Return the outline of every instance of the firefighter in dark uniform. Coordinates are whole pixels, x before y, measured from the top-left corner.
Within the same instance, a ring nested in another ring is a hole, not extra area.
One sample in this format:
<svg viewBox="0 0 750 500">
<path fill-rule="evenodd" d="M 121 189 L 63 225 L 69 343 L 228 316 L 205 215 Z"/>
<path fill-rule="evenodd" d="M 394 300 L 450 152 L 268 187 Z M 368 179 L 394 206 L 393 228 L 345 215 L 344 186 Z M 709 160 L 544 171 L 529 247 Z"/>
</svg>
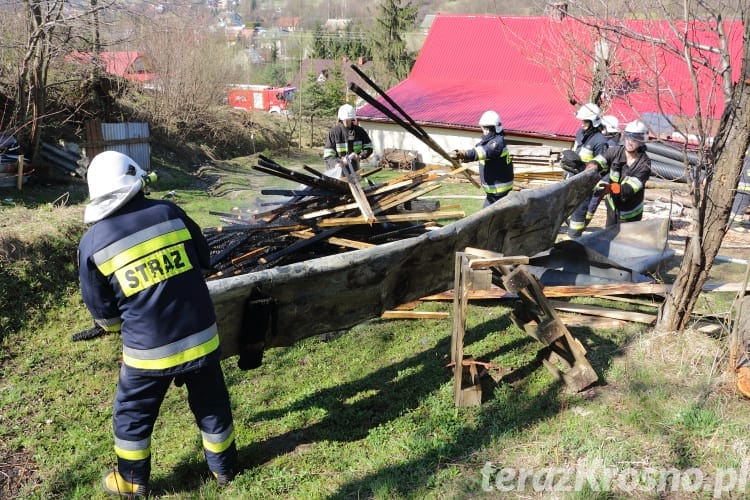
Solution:
<svg viewBox="0 0 750 500">
<path fill-rule="evenodd" d="M 651 173 L 651 161 L 646 152 L 645 144 L 647 132 L 646 126 L 641 121 L 634 121 L 627 125 L 623 133 L 624 145 L 608 149 L 601 155 L 596 156 L 587 166 L 587 168 L 596 168 L 601 172 L 607 172 L 594 189 L 594 196 L 603 197 L 607 208 L 607 214 L 606 227 L 621 223 L 640 221 L 643 215 L 646 183 Z"/>
<path fill-rule="evenodd" d="M 601 130 L 607 142 L 607 148 L 616 147 L 620 145 L 620 139 L 619 122 L 618 118 L 612 115 L 604 115 L 601 120 Z M 599 205 L 601 198 L 596 196 L 591 196 L 587 211 L 585 215 L 585 227 L 589 224 L 593 218 Z"/>
<path fill-rule="evenodd" d="M 576 118 L 581 121 L 581 126 L 578 131 L 574 142 L 573 149 L 583 165 L 588 164 L 595 156 L 603 154 L 608 145 L 607 140 L 601 130 L 601 110 L 595 103 L 588 103 L 581 106 L 576 114 Z M 572 239 L 581 235 L 593 216 L 587 218 L 591 201 L 590 195 L 578 205 L 573 212 L 568 223 L 568 234 Z"/>
<path fill-rule="evenodd" d="M 478 123 L 482 129 L 482 138 L 473 149 L 452 151 L 449 156 L 464 163 L 478 161 L 481 183 L 486 195 L 483 208 L 488 206 L 504 197 L 512 190 L 514 182 L 514 168 L 508 149 L 505 143 L 503 129 L 499 115 L 494 110 L 488 110 L 482 114 Z"/>
<path fill-rule="evenodd" d="M 356 111 L 354 107 L 348 104 L 343 104 L 338 111 L 338 123 L 330 129 L 323 153 L 323 158 L 328 168 L 335 168 L 341 159 L 351 153 L 355 153 L 359 159 L 366 159 L 373 153 L 373 146 L 370 138 L 365 129 L 356 124 Z M 358 169 L 358 161 L 353 167 Z"/>
<path fill-rule="evenodd" d="M 220 484 L 228 482 L 235 474 L 237 455 L 229 396 L 219 361 L 219 339 L 213 305 L 200 268 L 209 268 L 209 249 L 199 227 L 176 205 L 167 201 L 146 199 L 142 188 L 150 177 L 129 156 L 109 150 L 96 156 L 90 164 L 87 177 L 91 201 L 85 209 L 84 222 L 92 224 L 79 243 L 79 274 L 82 297 L 96 324 L 108 331 L 122 333 L 123 352 L 113 411 L 114 442 L 118 468 L 105 472 L 102 486 L 110 493 L 127 497 L 147 495 L 151 463 L 151 436 L 161 403 L 172 381 L 187 388 L 189 405 L 201 433 L 204 452 L 209 468 Z"/>
</svg>

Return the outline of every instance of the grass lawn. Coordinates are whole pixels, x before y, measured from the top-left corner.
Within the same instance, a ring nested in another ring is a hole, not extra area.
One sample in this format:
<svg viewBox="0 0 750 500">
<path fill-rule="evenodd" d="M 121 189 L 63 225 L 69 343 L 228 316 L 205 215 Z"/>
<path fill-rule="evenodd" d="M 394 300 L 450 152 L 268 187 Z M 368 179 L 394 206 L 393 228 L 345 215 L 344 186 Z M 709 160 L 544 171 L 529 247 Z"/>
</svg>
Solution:
<svg viewBox="0 0 750 500">
<path fill-rule="evenodd" d="M 733 390 L 733 374 L 727 371 L 726 335 L 709 336 L 690 329 L 682 334 L 655 332 L 635 322 L 619 329 L 570 328 L 584 346 L 601 382 L 584 392 L 572 394 L 544 368 L 536 356 L 541 346 L 512 323 L 510 302 L 471 302 L 467 316 L 465 354 L 512 369 L 512 374 L 498 384 L 488 378 L 483 383 L 483 405 L 469 408 L 454 407 L 452 375 L 446 367 L 450 354 L 451 320 L 371 320 L 345 332 L 306 339 L 290 347 L 267 350 L 262 367 L 251 371 L 238 370 L 235 357 L 222 361 L 232 401 L 242 473 L 223 490 L 211 478 L 203 460 L 200 436 L 189 412 L 185 388 L 170 387 L 152 439 L 152 489 L 161 498 L 463 498 L 467 497 L 614 498 L 629 495 L 640 498 L 744 497 L 750 466 L 747 457 L 750 422 L 747 402 Z M 116 463 L 112 448 L 111 409 L 121 354 L 120 339 L 115 334 L 83 342 L 71 342 L 69 335 L 92 325 L 78 292 L 74 253 L 83 228 L 81 220 L 85 189 L 76 185 L 69 190 L 69 203 L 61 204 L 54 189 L 12 193 L 16 206 L 5 208 L 7 222 L 0 229 L 0 273 L 4 279 L 0 299 L 0 495 L 27 498 L 106 498 L 99 485 L 102 472 Z M 264 180 L 250 169 L 252 157 L 206 169 L 199 180 L 170 164 L 156 164 L 162 180 L 151 196 L 170 196 L 203 226 L 217 225 L 218 218 L 208 213 L 258 204 L 257 192 Z M 481 199 L 452 197 L 482 194 L 465 182 L 449 182 L 433 194 L 446 196 L 441 205 L 458 203 L 469 213 L 481 207 Z M 741 280 L 743 265 L 715 266 L 718 281 Z M 312 155 L 273 159 L 290 168 L 305 163 L 318 169 L 320 160 Z M 428 302 L 418 310 L 452 312 L 451 302 Z M 707 310 L 725 312 L 729 301 L 713 301 Z"/>
</svg>

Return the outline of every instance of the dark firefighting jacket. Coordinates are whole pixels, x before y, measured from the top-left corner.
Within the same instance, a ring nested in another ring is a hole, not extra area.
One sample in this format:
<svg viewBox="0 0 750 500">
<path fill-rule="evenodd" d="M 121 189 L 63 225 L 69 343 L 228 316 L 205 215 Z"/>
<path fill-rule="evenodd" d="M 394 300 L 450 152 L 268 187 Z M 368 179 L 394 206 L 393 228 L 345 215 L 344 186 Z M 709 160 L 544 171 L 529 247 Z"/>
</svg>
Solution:
<svg viewBox="0 0 750 500">
<path fill-rule="evenodd" d="M 209 249 L 199 227 L 176 205 L 167 201 L 147 199 L 141 192 L 133 199 L 112 215 L 96 223 L 85 233 L 79 245 L 79 277 L 84 302 L 98 324 L 108 331 L 121 331 L 123 347 L 123 364 L 149 373 L 168 375 L 181 373 L 202 367 L 209 359 L 219 358 L 219 341 L 213 304 L 200 268 L 209 268 Z"/>
<path fill-rule="evenodd" d="M 480 177 L 482 186 L 486 193 L 492 195 L 504 195 L 511 191 L 513 186 L 514 174 L 513 166 L 510 155 L 505 143 L 503 134 L 491 131 L 478 142 L 475 147 L 464 152 L 464 162 L 478 161 L 480 165 Z"/>
<path fill-rule="evenodd" d="M 370 138 L 365 129 L 357 125 L 352 125 L 351 129 L 346 128 L 344 124 L 339 122 L 336 126 L 332 127 L 330 131 L 324 148 L 323 157 L 329 167 L 335 166 L 332 164 L 335 159 L 344 157 L 349 153 L 353 152 L 359 155 L 363 159 L 371 155 L 373 151 L 373 146 Z"/>
<path fill-rule="evenodd" d="M 600 171 L 605 171 L 609 168 L 609 173 L 599 183 L 620 183 L 620 194 L 611 193 L 606 195 L 604 199 L 610 209 L 618 211 L 620 220 L 626 222 L 641 215 L 643 211 L 646 183 L 651 173 L 651 161 L 646 152 L 645 147 L 641 147 L 639 155 L 632 164 L 628 165 L 624 146 L 616 146 L 608 149 L 602 154 L 593 159 Z"/>
<path fill-rule="evenodd" d="M 594 157 L 602 154 L 608 148 L 608 138 L 599 130 L 592 127 L 586 130 L 580 127 L 577 132 L 574 144 L 573 149 L 584 163 L 591 161 Z"/>
</svg>

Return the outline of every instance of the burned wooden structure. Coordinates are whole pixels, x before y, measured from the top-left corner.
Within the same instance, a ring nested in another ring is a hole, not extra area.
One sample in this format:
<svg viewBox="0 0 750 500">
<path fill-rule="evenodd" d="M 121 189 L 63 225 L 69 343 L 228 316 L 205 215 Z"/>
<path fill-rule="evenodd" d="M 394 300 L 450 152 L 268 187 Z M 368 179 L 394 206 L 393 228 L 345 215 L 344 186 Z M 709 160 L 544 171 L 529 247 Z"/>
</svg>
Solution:
<svg viewBox="0 0 750 500">
<path fill-rule="evenodd" d="M 453 259 L 456 252 L 467 247 L 483 248 L 509 255 L 533 255 L 553 245 L 561 224 L 578 203 L 588 194 L 597 180 L 596 172 L 590 171 L 542 188 L 518 191 L 466 218 L 414 237 L 369 247 L 209 281 L 208 285 L 215 307 L 224 356 L 242 354 L 250 345 L 254 352 L 271 347 L 287 346 L 310 336 L 349 328 L 404 303 L 451 288 L 453 280 Z"/>
<path fill-rule="evenodd" d="M 465 215 L 462 210 L 441 209 L 439 204 L 417 198 L 440 187 L 440 180 L 451 173 L 440 173 L 438 165 L 431 165 L 383 182 L 375 183 L 368 179 L 380 169 L 356 172 L 350 162 L 345 162 L 340 176 L 329 175 L 307 166 L 295 170 L 287 168 L 261 155 L 254 169 L 281 179 L 299 183 L 297 189 L 263 189 L 260 194 L 282 196 L 282 200 L 266 211 L 253 213 L 219 214 L 223 225 L 203 230 L 211 250 L 211 265 L 214 273 L 207 278 L 211 280 L 237 275 L 356 249 L 361 249 L 422 234 L 436 226 L 435 220 L 457 219 Z"/>
</svg>

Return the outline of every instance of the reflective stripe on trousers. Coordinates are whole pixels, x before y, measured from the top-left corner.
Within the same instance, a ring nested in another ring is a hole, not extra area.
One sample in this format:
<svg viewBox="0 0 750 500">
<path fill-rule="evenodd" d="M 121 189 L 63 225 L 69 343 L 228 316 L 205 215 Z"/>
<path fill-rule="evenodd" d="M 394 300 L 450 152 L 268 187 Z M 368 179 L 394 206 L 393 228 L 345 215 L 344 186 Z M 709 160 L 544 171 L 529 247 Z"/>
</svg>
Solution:
<svg viewBox="0 0 750 500">
<path fill-rule="evenodd" d="M 150 475 L 151 459 L 150 441 L 154 426 L 162 401 L 174 377 L 146 375 L 123 364 L 121 370 L 114 404 L 113 421 L 116 454 L 120 474 L 138 484 L 147 484 Z M 219 362 L 211 361 L 204 367 L 180 375 L 188 392 L 188 403 L 200 430 L 200 440 L 195 436 L 173 445 L 179 447 L 195 446 L 200 442 L 210 470 L 226 475 L 236 467 L 237 456 L 229 397 Z"/>
</svg>

